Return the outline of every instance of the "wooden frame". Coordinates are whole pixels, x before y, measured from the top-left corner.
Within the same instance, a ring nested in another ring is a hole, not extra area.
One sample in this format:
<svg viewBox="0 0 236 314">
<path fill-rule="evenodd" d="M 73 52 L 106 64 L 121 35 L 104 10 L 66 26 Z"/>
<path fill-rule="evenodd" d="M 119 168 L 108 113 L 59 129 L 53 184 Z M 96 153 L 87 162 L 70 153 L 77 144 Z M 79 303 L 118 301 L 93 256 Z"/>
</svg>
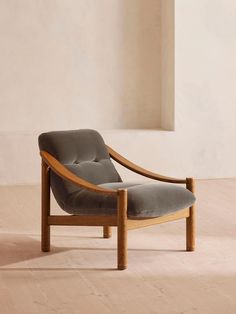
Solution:
<svg viewBox="0 0 236 314">
<path fill-rule="evenodd" d="M 41 151 L 40 154 L 42 158 L 42 219 L 41 242 L 41 248 L 44 253 L 50 251 L 50 226 L 55 225 L 99 226 L 103 226 L 103 237 L 107 238 L 111 237 L 111 226 L 117 227 L 117 242 L 118 252 L 117 269 L 122 270 L 127 269 L 127 231 L 133 229 L 145 227 L 152 225 L 185 218 L 186 220 L 186 251 L 193 251 L 195 246 L 195 207 L 193 206 L 171 214 L 155 218 L 137 219 L 129 219 L 127 216 L 127 206 L 128 196 L 127 189 L 120 189 L 116 190 L 103 188 L 93 184 L 77 176 L 70 171 L 51 155 L 45 151 Z M 66 180 L 74 184 L 95 192 L 110 195 L 114 195 L 117 199 L 117 215 L 51 215 L 50 210 L 50 171 L 53 171 Z M 154 173 L 140 167 L 129 161 L 120 155 L 107 145 L 107 147 L 110 157 L 125 167 L 141 175 L 155 180 L 180 184 L 186 184 L 186 188 L 194 193 L 194 180 L 191 178 L 181 179 L 171 178 Z"/>
</svg>

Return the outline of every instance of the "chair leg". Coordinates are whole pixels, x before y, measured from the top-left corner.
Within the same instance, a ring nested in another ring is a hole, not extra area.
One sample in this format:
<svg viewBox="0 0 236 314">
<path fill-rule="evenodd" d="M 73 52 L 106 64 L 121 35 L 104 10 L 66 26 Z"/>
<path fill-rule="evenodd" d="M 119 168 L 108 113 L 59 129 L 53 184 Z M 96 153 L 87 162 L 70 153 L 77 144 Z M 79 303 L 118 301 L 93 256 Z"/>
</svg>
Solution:
<svg viewBox="0 0 236 314">
<path fill-rule="evenodd" d="M 190 217 L 186 218 L 186 250 L 189 251 L 194 251 L 195 249 L 195 227 L 196 229 L 195 222 L 195 207 L 194 205 L 189 208 Z M 192 192 L 194 192 L 194 180 L 191 178 L 187 178 L 187 185 L 186 183 L 187 189 L 188 189 Z"/>
<path fill-rule="evenodd" d="M 112 228 L 109 226 L 103 226 L 103 237 L 106 238 L 110 238 L 112 235 Z"/>
<path fill-rule="evenodd" d="M 118 193 L 118 223 L 117 230 L 118 236 L 117 234 L 118 246 L 118 270 L 123 270 L 127 268 L 127 190 L 119 190 Z"/>
<path fill-rule="evenodd" d="M 195 219 L 194 206 L 192 207 L 190 207 L 190 217 L 186 218 L 186 250 L 189 251 L 194 251 L 195 249 Z"/>
<path fill-rule="evenodd" d="M 48 225 L 48 217 L 50 214 L 50 169 L 44 161 L 42 159 L 42 177 L 41 198 L 42 196 L 41 203 L 42 208 L 41 225 L 41 250 L 44 252 L 49 252 L 50 250 L 50 225 Z"/>
</svg>

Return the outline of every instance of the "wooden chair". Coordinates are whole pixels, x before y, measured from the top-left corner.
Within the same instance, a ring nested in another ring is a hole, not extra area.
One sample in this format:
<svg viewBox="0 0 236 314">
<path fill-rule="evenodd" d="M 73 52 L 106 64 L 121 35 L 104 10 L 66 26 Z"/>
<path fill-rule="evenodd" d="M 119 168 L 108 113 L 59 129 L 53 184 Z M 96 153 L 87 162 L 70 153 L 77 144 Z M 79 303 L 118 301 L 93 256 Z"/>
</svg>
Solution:
<svg viewBox="0 0 236 314">
<path fill-rule="evenodd" d="M 60 131 L 41 134 L 39 138 L 40 154 L 42 158 L 42 222 L 41 247 L 43 252 L 50 252 L 50 225 L 103 226 L 103 237 L 108 239 L 111 235 L 111 227 L 117 227 L 118 251 L 118 269 L 123 270 L 127 268 L 127 231 L 133 229 L 185 218 L 186 222 L 186 251 L 193 251 L 195 246 L 195 231 L 194 182 L 193 178 L 179 179 L 162 176 L 144 169 L 127 160 L 112 149 L 105 145 L 101 137 L 95 130 L 78 130 L 76 131 Z M 110 157 L 123 166 L 143 176 L 159 181 L 171 183 L 172 189 L 166 184 L 137 184 L 126 187 L 118 175 L 113 176 L 114 181 L 110 181 L 107 177 L 101 178 L 102 182 L 96 181 L 93 177 L 95 173 L 110 167 L 114 167 L 110 160 Z M 147 199 L 147 204 L 150 200 L 149 194 L 153 196 L 158 204 L 163 204 L 162 193 L 168 200 L 164 210 L 158 205 L 154 205 L 155 209 L 140 210 L 139 198 L 136 203 L 136 197 L 142 197 L 143 193 Z M 51 215 L 50 210 L 50 186 L 61 208 L 70 214 L 62 215 Z M 94 145 L 102 146 L 102 153 L 106 159 L 99 159 L 92 149 Z M 100 205 L 103 201 L 105 206 L 96 208 L 96 200 Z M 88 176 L 85 170 L 95 167 Z M 186 188 L 178 186 L 176 184 L 185 184 Z M 179 202 L 173 204 L 176 197 Z M 75 160 L 78 156 L 79 154 L 81 160 Z M 81 151 L 85 152 L 81 158 Z M 90 204 L 86 206 L 86 199 Z M 89 152 L 87 155 L 86 148 Z"/>
</svg>

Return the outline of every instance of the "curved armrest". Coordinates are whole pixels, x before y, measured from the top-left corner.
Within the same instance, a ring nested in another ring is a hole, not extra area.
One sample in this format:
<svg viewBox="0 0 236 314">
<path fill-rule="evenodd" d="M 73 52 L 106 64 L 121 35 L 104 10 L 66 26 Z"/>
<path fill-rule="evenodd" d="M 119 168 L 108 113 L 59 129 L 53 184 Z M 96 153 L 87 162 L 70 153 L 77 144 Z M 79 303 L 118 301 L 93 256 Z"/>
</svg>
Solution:
<svg viewBox="0 0 236 314">
<path fill-rule="evenodd" d="M 141 175 L 155 180 L 172 183 L 184 184 L 186 183 L 186 179 L 180 179 L 163 176 L 152 172 L 145 169 L 133 163 L 122 156 L 115 151 L 113 149 L 106 145 L 109 155 L 116 161 L 123 166 L 134 172 L 135 172 Z"/>
<path fill-rule="evenodd" d="M 62 178 L 74 184 L 82 187 L 95 192 L 100 193 L 107 194 L 118 195 L 118 191 L 111 189 L 107 189 L 100 187 L 85 180 L 77 176 L 69 170 L 62 164 L 56 159 L 46 151 L 40 151 L 40 154 L 44 162 L 58 175 Z"/>
</svg>

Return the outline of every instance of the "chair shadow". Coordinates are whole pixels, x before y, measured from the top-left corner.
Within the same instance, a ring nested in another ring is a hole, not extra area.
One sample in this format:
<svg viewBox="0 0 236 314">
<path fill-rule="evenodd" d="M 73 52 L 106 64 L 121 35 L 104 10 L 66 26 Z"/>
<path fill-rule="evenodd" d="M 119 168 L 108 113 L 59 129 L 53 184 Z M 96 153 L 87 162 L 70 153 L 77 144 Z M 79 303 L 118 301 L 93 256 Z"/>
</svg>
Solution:
<svg viewBox="0 0 236 314">
<path fill-rule="evenodd" d="M 28 261 L 69 251 L 73 250 L 84 251 L 116 251 L 116 248 L 104 248 L 100 247 L 96 248 L 86 247 L 77 247 L 73 246 L 67 247 L 58 247 L 51 245 L 51 252 L 41 252 L 40 241 L 36 239 L 32 236 L 20 234 L 1 234 L 0 245 L 1 250 L 0 265 L 0 271 L 29 271 L 27 270 L 44 271 L 50 270 L 57 271 L 62 271 L 85 270 L 98 270 L 105 271 L 114 270 L 117 268 L 98 268 L 68 267 L 70 268 L 62 267 L 35 267 L 19 267 L 5 267 L 7 266 Z M 154 249 L 130 248 L 129 251 L 135 251 L 140 252 L 144 251 L 153 252 L 185 252 L 184 250 L 168 249 Z"/>
<path fill-rule="evenodd" d="M 40 241 L 35 239 L 29 235 L 15 234 L 1 234 L 0 245 L 1 256 L 0 259 L 0 267 L 2 266 L 9 265 L 22 262 L 31 260 L 42 257 L 50 255 L 56 254 L 65 251 L 70 250 L 66 248 L 60 248 L 60 250 L 53 250 L 47 253 L 41 252 Z M 52 248 L 53 249 L 53 245 Z"/>
</svg>

